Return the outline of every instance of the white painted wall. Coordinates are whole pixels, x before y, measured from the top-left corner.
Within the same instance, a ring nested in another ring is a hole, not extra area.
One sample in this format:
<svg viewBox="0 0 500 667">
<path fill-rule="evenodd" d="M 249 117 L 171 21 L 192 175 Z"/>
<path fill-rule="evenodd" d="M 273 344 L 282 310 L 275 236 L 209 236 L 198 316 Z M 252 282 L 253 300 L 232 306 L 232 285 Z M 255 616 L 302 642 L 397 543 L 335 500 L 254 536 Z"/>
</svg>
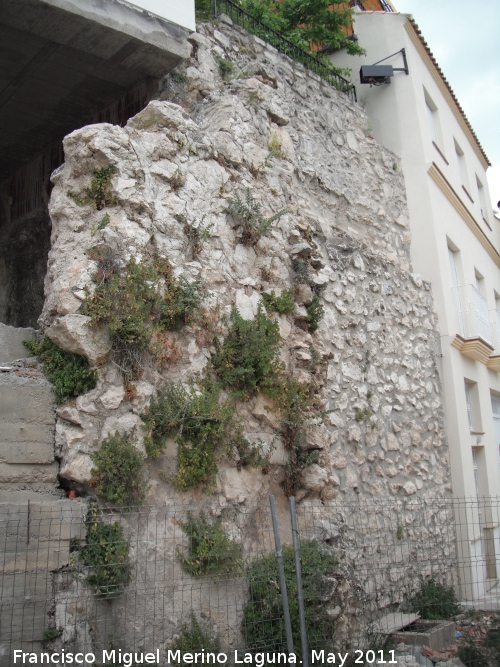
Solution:
<svg viewBox="0 0 500 667">
<path fill-rule="evenodd" d="M 150 12 L 171 22 L 193 31 L 196 29 L 195 18 L 195 0 L 125 0 L 130 4 Z"/>
</svg>

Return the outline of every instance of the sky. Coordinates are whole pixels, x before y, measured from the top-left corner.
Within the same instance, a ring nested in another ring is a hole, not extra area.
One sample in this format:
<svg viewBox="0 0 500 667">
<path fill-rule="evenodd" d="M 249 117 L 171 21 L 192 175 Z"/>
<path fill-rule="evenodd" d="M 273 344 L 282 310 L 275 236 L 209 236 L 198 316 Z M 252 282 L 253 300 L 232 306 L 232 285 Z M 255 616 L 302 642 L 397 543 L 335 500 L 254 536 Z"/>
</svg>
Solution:
<svg viewBox="0 0 500 667">
<path fill-rule="evenodd" d="M 481 0 L 475 3 L 468 0 L 390 0 L 397 11 L 412 14 L 433 54 L 456 96 L 492 165 L 487 171 L 490 194 L 494 211 L 498 210 L 497 203 L 500 199 L 500 0 Z"/>
</svg>

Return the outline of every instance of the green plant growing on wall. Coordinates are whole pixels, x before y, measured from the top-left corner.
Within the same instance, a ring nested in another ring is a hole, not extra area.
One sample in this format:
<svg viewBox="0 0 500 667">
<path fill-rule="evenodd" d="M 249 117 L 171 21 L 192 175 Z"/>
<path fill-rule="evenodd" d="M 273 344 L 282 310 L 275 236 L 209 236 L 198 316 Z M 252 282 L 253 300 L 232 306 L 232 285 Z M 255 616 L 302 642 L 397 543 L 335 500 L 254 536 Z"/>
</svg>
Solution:
<svg viewBox="0 0 500 667">
<path fill-rule="evenodd" d="M 223 80 L 227 83 L 230 81 L 234 73 L 235 69 L 234 63 L 226 58 L 220 56 L 216 56 L 215 58 L 218 65 L 219 74 Z"/>
<path fill-rule="evenodd" d="M 261 206 L 253 197 L 250 188 L 247 188 L 243 199 L 237 192 L 234 197 L 228 200 L 228 205 L 225 212 L 232 216 L 240 225 L 242 230 L 242 236 L 241 240 L 243 244 L 248 246 L 255 245 L 263 235 L 269 231 L 273 223 L 287 213 L 287 210 L 283 210 L 267 218 L 263 215 Z"/>
<path fill-rule="evenodd" d="M 278 323 L 267 317 L 259 303 L 258 313 L 254 320 L 244 320 L 237 310 L 233 309 L 231 316 L 231 325 L 227 335 L 221 344 L 217 337 L 214 341 L 216 351 L 211 358 L 213 367 L 223 386 L 233 388 L 240 397 L 253 395 L 259 390 L 272 394 L 274 385 L 285 367 L 279 356 L 282 343 Z"/>
<path fill-rule="evenodd" d="M 209 521 L 203 512 L 196 517 L 190 513 L 186 521 L 178 522 L 189 539 L 189 546 L 184 550 L 179 549 L 177 555 L 181 562 L 184 571 L 196 577 L 205 575 L 216 576 L 233 572 L 241 568 L 242 549 L 240 545 L 232 540 L 223 529 L 221 520 Z"/>
<path fill-rule="evenodd" d="M 272 132 L 270 137 L 268 145 L 269 153 L 268 158 L 273 157 L 280 159 L 286 159 L 286 156 L 283 150 L 282 143 L 279 136 L 276 132 Z"/>
<path fill-rule="evenodd" d="M 306 322 L 308 326 L 310 332 L 313 333 L 317 331 L 320 321 L 324 315 L 324 308 L 322 304 L 318 295 L 314 294 L 312 301 L 310 305 L 306 307 L 307 315 Z"/>
<path fill-rule="evenodd" d="M 178 168 L 170 179 L 169 181 L 171 188 L 175 191 L 179 189 L 184 185 L 186 181 L 186 177 L 182 173 L 179 168 Z"/>
<path fill-rule="evenodd" d="M 67 194 L 70 198 L 74 200 L 77 205 L 81 206 L 92 205 L 96 210 L 101 210 L 107 206 L 115 205 L 117 202 L 116 196 L 113 194 L 111 180 L 117 169 L 112 165 L 108 167 L 93 170 L 93 176 L 90 186 L 85 189 L 83 196 L 77 195 L 69 190 Z"/>
<path fill-rule="evenodd" d="M 102 521 L 95 503 L 91 503 L 85 519 L 86 533 L 86 540 L 85 545 L 78 548 L 78 552 L 81 560 L 89 569 L 86 579 L 86 583 L 97 597 L 106 598 L 116 597 L 122 593 L 131 580 L 131 567 L 128 554 L 129 550 L 129 545 L 123 534 L 123 530 L 119 523 L 107 524 Z"/>
<path fill-rule="evenodd" d="M 264 293 L 262 296 L 265 308 L 269 312 L 275 312 L 279 314 L 291 314 L 295 307 L 295 303 L 292 292 L 289 290 L 283 290 L 280 296 L 276 295 L 274 290 L 270 293 Z"/>
<path fill-rule="evenodd" d="M 307 450 L 303 448 L 306 423 L 317 416 L 313 411 L 316 401 L 313 385 L 302 383 L 290 377 L 283 377 L 277 385 L 274 394 L 274 398 L 281 417 L 281 425 L 280 434 L 285 448 L 289 453 L 289 459 L 285 467 L 285 477 L 284 488 L 287 495 L 294 495 L 297 489 L 301 472 L 307 466 L 318 462 L 320 456 L 316 450 Z"/>
<path fill-rule="evenodd" d="M 62 634 L 62 630 L 57 630 L 59 629 L 52 627 L 46 628 L 43 634 L 42 643 L 44 645 L 52 641 L 57 638 Z"/>
<path fill-rule="evenodd" d="M 302 259 L 297 258 L 297 259 L 292 260 L 292 269 L 294 276 L 294 283 L 306 283 L 309 276 L 309 265 L 307 261 Z"/>
<path fill-rule="evenodd" d="M 419 612 L 422 619 L 429 620 L 446 620 L 455 615 L 461 613 L 462 608 L 458 602 L 453 586 L 448 587 L 438 583 L 433 578 L 421 581 L 419 589 L 413 594 L 406 596 L 404 603 L 404 609 L 410 612 Z"/>
<path fill-rule="evenodd" d="M 275 553 L 259 557 L 253 561 L 248 570 L 248 600 L 244 609 L 241 630 L 247 646 L 252 652 L 265 651 L 272 647 L 274 652 L 286 651 L 286 642 L 281 593 L 277 583 L 279 579 Z M 314 541 L 303 541 L 300 546 L 300 554 L 306 623 L 309 650 L 320 650 L 326 647 L 327 643 L 333 635 L 333 623 L 326 612 L 325 597 L 332 590 L 327 578 L 334 573 L 337 563 L 333 555 Z M 283 548 L 283 557 L 293 639 L 298 660 L 302 660 L 300 630 L 293 548 L 285 544 Z"/>
<path fill-rule="evenodd" d="M 39 343 L 34 339 L 23 341 L 28 350 L 39 358 L 42 363 L 42 369 L 54 387 L 57 403 L 61 403 L 65 400 L 76 397 L 93 389 L 97 382 L 97 372 L 90 367 L 86 358 L 80 355 L 68 353 L 52 342 L 48 336 L 43 336 Z"/>
<path fill-rule="evenodd" d="M 220 387 L 211 377 L 204 377 L 187 388 L 180 384 L 170 384 L 163 388 L 155 399 L 151 401 L 148 412 L 142 416 L 147 432 L 145 443 L 148 456 L 156 458 L 165 446 L 167 438 L 173 438 L 178 445 L 178 468 L 174 483 L 181 492 L 194 487 L 210 488 L 213 484 L 217 467 L 217 452 L 228 454 L 247 450 L 251 446 L 243 435 L 242 426 L 235 414 L 234 402 L 230 398 L 220 401 Z"/>
<path fill-rule="evenodd" d="M 219 636 L 214 634 L 202 626 L 192 611 L 190 622 L 183 623 L 177 634 L 178 635 L 171 644 L 171 649 L 173 652 L 180 651 L 180 655 L 183 656 L 185 652 L 190 653 L 201 651 L 218 654 L 221 652 L 221 644 Z M 173 664 L 185 664 L 181 659 L 178 663 L 172 660 Z"/>
<path fill-rule="evenodd" d="M 367 419 L 372 416 L 373 412 L 369 409 L 368 408 L 362 409 L 357 408 L 355 415 L 355 420 L 359 422 L 363 421 Z"/>
<path fill-rule="evenodd" d="M 141 471 L 143 463 L 143 456 L 133 444 L 131 436 L 127 434 L 123 435 L 116 433 L 104 439 L 98 452 L 92 455 L 92 459 L 95 466 L 92 470 L 92 481 L 98 495 L 106 501 L 119 505 L 132 505 L 142 503 L 147 490 L 141 478 Z"/>
<path fill-rule="evenodd" d="M 183 277 L 175 277 L 171 266 L 167 259 L 156 257 L 149 263 L 137 263 L 134 258 L 130 259 L 125 270 L 121 271 L 105 258 L 95 255 L 98 262 L 98 270 L 94 278 L 96 288 L 92 294 L 88 293 L 83 312 L 91 317 L 94 324 L 104 324 L 108 328 L 115 362 L 120 366 L 128 378 L 133 378 L 138 375 L 141 364 L 141 356 L 146 352 L 155 352 L 152 342 L 155 330 L 160 332 L 176 330 L 186 323 L 201 301 L 201 295 L 198 282 L 190 283 Z"/>
<path fill-rule="evenodd" d="M 210 232 L 214 226 L 214 222 L 207 225 L 203 224 L 206 216 L 203 216 L 201 220 L 198 224 L 190 224 L 185 218 L 182 220 L 184 224 L 184 231 L 189 241 L 193 257 L 197 257 L 201 252 L 204 244 L 210 236 Z"/>
<path fill-rule="evenodd" d="M 110 216 L 106 213 L 103 217 L 99 224 L 97 226 L 93 225 L 91 228 L 91 236 L 95 235 L 97 231 L 99 231 L 103 229 L 109 224 L 110 220 Z"/>
</svg>

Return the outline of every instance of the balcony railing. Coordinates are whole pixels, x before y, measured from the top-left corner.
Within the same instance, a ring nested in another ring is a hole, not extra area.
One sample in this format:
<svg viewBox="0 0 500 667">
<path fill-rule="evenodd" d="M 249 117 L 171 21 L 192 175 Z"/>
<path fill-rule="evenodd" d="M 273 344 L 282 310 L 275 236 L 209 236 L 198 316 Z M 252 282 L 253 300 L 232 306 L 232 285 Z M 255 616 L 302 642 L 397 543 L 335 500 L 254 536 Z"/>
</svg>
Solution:
<svg viewBox="0 0 500 667">
<path fill-rule="evenodd" d="M 356 91 L 354 85 L 335 71 L 331 66 L 287 39 L 280 33 L 248 13 L 232 0 L 214 0 L 214 11 L 215 15 L 222 12 L 226 14 L 237 24 L 271 45 L 280 52 L 303 65 L 326 81 L 334 87 L 344 93 L 354 101 L 356 101 Z"/>
<path fill-rule="evenodd" d="M 466 339 L 479 337 L 492 346 L 493 344 L 492 326 L 490 324 L 488 309 L 486 300 L 475 286 L 471 284 L 453 288 L 458 317 L 460 331 L 460 335 Z"/>
</svg>

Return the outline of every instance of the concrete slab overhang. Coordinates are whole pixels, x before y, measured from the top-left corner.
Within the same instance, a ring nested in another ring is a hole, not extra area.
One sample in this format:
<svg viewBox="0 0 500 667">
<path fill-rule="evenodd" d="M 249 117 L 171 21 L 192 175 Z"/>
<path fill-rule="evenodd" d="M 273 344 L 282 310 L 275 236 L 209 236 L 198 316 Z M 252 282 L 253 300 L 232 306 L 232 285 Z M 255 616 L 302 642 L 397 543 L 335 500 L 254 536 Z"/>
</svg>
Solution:
<svg viewBox="0 0 500 667">
<path fill-rule="evenodd" d="M 31 156 L 69 132 L 89 122 L 93 111 L 104 108 L 140 82 L 153 78 L 159 78 L 175 67 L 181 59 L 189 55 L 190 47 L 187 41 L 190 29 L 141 9 L 141 0 L 130 4 L 124 0 L 0 0 L 0 182 Z M 192 3 L 194 17 L 194 0 L 185 0 Z"/>
</svg>

